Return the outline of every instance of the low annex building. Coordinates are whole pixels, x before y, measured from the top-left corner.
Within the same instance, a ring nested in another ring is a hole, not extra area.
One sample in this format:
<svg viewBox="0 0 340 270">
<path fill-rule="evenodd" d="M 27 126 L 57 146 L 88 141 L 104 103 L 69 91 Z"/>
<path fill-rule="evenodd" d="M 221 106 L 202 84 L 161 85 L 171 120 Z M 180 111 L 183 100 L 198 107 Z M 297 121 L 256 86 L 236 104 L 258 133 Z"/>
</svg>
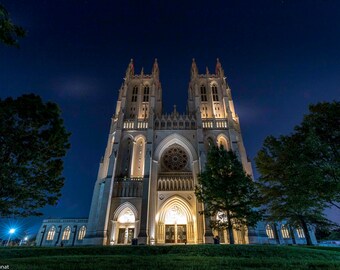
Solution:
<svg viewBox="0 0 340 270">
<path fill-rule="evenodd" d="M 199 74 L 195 61 L 192 61 L 191 74 L 188 90 L 187 111 L 179 114 L 175 105 L 172 113 L 164 114 L 162 108 L 162 91 L 157 60 L 153 63 L 152 74 L 135 73 L 133 61 L 129 63 L 123 83 L 120 89 L 115 112 L 112 118 L 105 155 L 100 162 L 98 176 L 96 181 L 88 220 L 58 220 L 52 219 L 44 220 L 37 237 L 37 245 L 50 246 L 63 245 L 107 245 L 130 244 L 133 240 L 139 244 L 178 244 L 185 243 L 192 244 L 213 243 L 213 236 L 219 234 L 222 243 L 229 243 L 227 231 L 215 232 L 209 226 L 209 219 L 199 214 L 203 205 L 197 201 L 194 192 L 198 174 L 204 169 L 209 144 L 223 145 L 225 149 L 234 151 L 242 162 L 244 169 L 249 175 L 253 175 L 251 164 L 247 157 L 241 134 L 239 119 L 235 111 L 230 89 L 220 62 L 217 58 L 215 73 L 211 74 L 207 69 L 205 74 Z M 261 221 L 256 228 L 246 228 L 234 231 L 235 243 L 242 244 L 269 243 L 306 243 L 302 230 L 290 228 L 286 223 L 267 224 Z M 313 233 L 311 238 L 316 241 Z"/>
</svg>

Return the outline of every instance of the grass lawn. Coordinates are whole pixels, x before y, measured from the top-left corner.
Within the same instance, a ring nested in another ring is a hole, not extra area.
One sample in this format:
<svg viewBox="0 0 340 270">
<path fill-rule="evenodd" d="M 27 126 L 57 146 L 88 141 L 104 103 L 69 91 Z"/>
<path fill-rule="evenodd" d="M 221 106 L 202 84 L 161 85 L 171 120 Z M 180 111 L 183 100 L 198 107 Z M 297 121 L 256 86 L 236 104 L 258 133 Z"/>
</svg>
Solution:
<svg viewBox="0 0 340 270">
<path fill-rule="evenodd" d="M 35 247 L 24 247 L 0 248 L 0 267 L 9 265 L 10 270 L 21 269 L 27 269 L 31 270 L 40 269 L 61 269 L 65 270 L 72 269 L 92 269 L 96 270 L 105 269 L 169 269 L 173 270 L 178 269 L 340 269 L 340 249 L 336 248 L 327 249 L 302 247 L 257 245 L 256 246 L 244 245 L 190 245 L 182 246 L 124 246 L 102 247 L 62 247 L 45 248 Z"/>
</svg>

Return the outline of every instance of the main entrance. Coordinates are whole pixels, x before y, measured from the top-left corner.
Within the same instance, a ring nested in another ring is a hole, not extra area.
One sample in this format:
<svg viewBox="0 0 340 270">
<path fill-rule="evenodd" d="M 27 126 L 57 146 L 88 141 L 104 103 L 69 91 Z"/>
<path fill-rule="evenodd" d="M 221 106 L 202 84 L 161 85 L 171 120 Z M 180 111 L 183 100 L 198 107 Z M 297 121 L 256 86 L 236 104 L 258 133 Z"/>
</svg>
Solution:
<svg viewBox="0 0 340 270">
<path fill-rule="evenodd" d="M 165 202 L 160 208 L 158 215 L 156 235 L 155 239 L 156 244 L 181 244 L 186 243 L 191 244 L 196 243 L 195 234 L 196 229 L 194 221 L 195 217 L 192 213 L 190 206 L 183 197 L 175 196 L 165 201 Z"/>
<path fill-rule="evenodd" d="M 187 242 L 187 218 L 182 208 L 177 205 L 173 205 L 172 207 L 167 210 L 165 217 L 165 243 L 183 243 Z"/>
<path fill-rule="evenodd" d="M 132 240 L 134 236 L 134 228 L 119 228 L 118 237 L 118 244 L 131 244 Z"/>
<path fill-rule="evenodd" d="M 179 225 L 175 224 L 177 225 L 165 225 L 165 243 L 186 243 L 187 241 L 186 229 L 186 225 Z"/>
</svg>

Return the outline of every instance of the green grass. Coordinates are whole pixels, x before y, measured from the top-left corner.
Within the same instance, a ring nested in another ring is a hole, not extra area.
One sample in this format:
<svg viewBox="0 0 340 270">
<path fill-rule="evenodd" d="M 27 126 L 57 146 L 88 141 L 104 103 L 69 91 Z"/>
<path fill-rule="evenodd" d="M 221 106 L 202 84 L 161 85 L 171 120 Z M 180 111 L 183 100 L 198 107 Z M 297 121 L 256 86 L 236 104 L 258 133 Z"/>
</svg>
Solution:
<svg viewBox="0 0 340 270">
<path fill-rule="evenodd" d="M 10 270 L 33 269 L 31 270 L 42 269 L 61 269 L 65 270 L 82 269 L 93 269 L 97 270 L 104 269 L 169 269 L 173 270 L 178 269 L 340 269 L 340 249 L 334 248 L 330 249 L 301 247 L 256 245 L 257 246 L 243 245 L 189 245 L 185 246 L 124 246 L 102 247 L 77 247 L 51 248 L 27 247 L 0 248 L 0 265 L 10 265 Z"/>
</svg>

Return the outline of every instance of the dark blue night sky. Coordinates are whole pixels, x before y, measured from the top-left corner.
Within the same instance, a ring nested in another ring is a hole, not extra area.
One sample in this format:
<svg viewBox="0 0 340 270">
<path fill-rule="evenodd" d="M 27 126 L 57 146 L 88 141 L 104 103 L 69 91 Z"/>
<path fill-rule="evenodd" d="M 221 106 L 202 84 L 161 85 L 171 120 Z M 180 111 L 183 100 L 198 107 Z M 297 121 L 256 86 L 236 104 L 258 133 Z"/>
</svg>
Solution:
<svg viewBox="0 0 340 270">
<path fill-rule="evenodd" d="M 139 73 L 143 66 L 145 73 L 150 73 L 154 58 L 158 59 L 163 92 L 163 108 L 170 113 L 174 103 L 180 111 L 185 111 L 191 62 L 195 57 L 200 73 L 205 73 L 206 65 L 213 74 L 217 56 L 221 61 L 231 89 L 236 109 L 239 116 L 248 155 L 253 159 L 266 136 L 288 134 L 308 110 L 308 104 L 323 101 L 340 100 L 340 0 L 278 0 L 256 1 L 252 0 L 206 1 L 163 1 L 45 0 L 1 0 L 2 4 L 8 9 L 14 22 L 27 29 L 29 35 L 20 41 L 21 49 L 0 45 L 0 98 L 33 92 L 60 105 L 67 129 L 72 132 L 71 142 L 72 146 L 66 157 L 64 174 L 66 181 L 58 206 L 44 208 L 45 217 L 87 217 L 100 159 L 105 150 L 111 117 L 114 112 L 118 90 L 122 82 L 126 68 L 132 57 L 135 63 L 135 72 Z M 37 229 L 42 218 L 31 218 L 24 221 L 24 227 Z"/>
</svg>

